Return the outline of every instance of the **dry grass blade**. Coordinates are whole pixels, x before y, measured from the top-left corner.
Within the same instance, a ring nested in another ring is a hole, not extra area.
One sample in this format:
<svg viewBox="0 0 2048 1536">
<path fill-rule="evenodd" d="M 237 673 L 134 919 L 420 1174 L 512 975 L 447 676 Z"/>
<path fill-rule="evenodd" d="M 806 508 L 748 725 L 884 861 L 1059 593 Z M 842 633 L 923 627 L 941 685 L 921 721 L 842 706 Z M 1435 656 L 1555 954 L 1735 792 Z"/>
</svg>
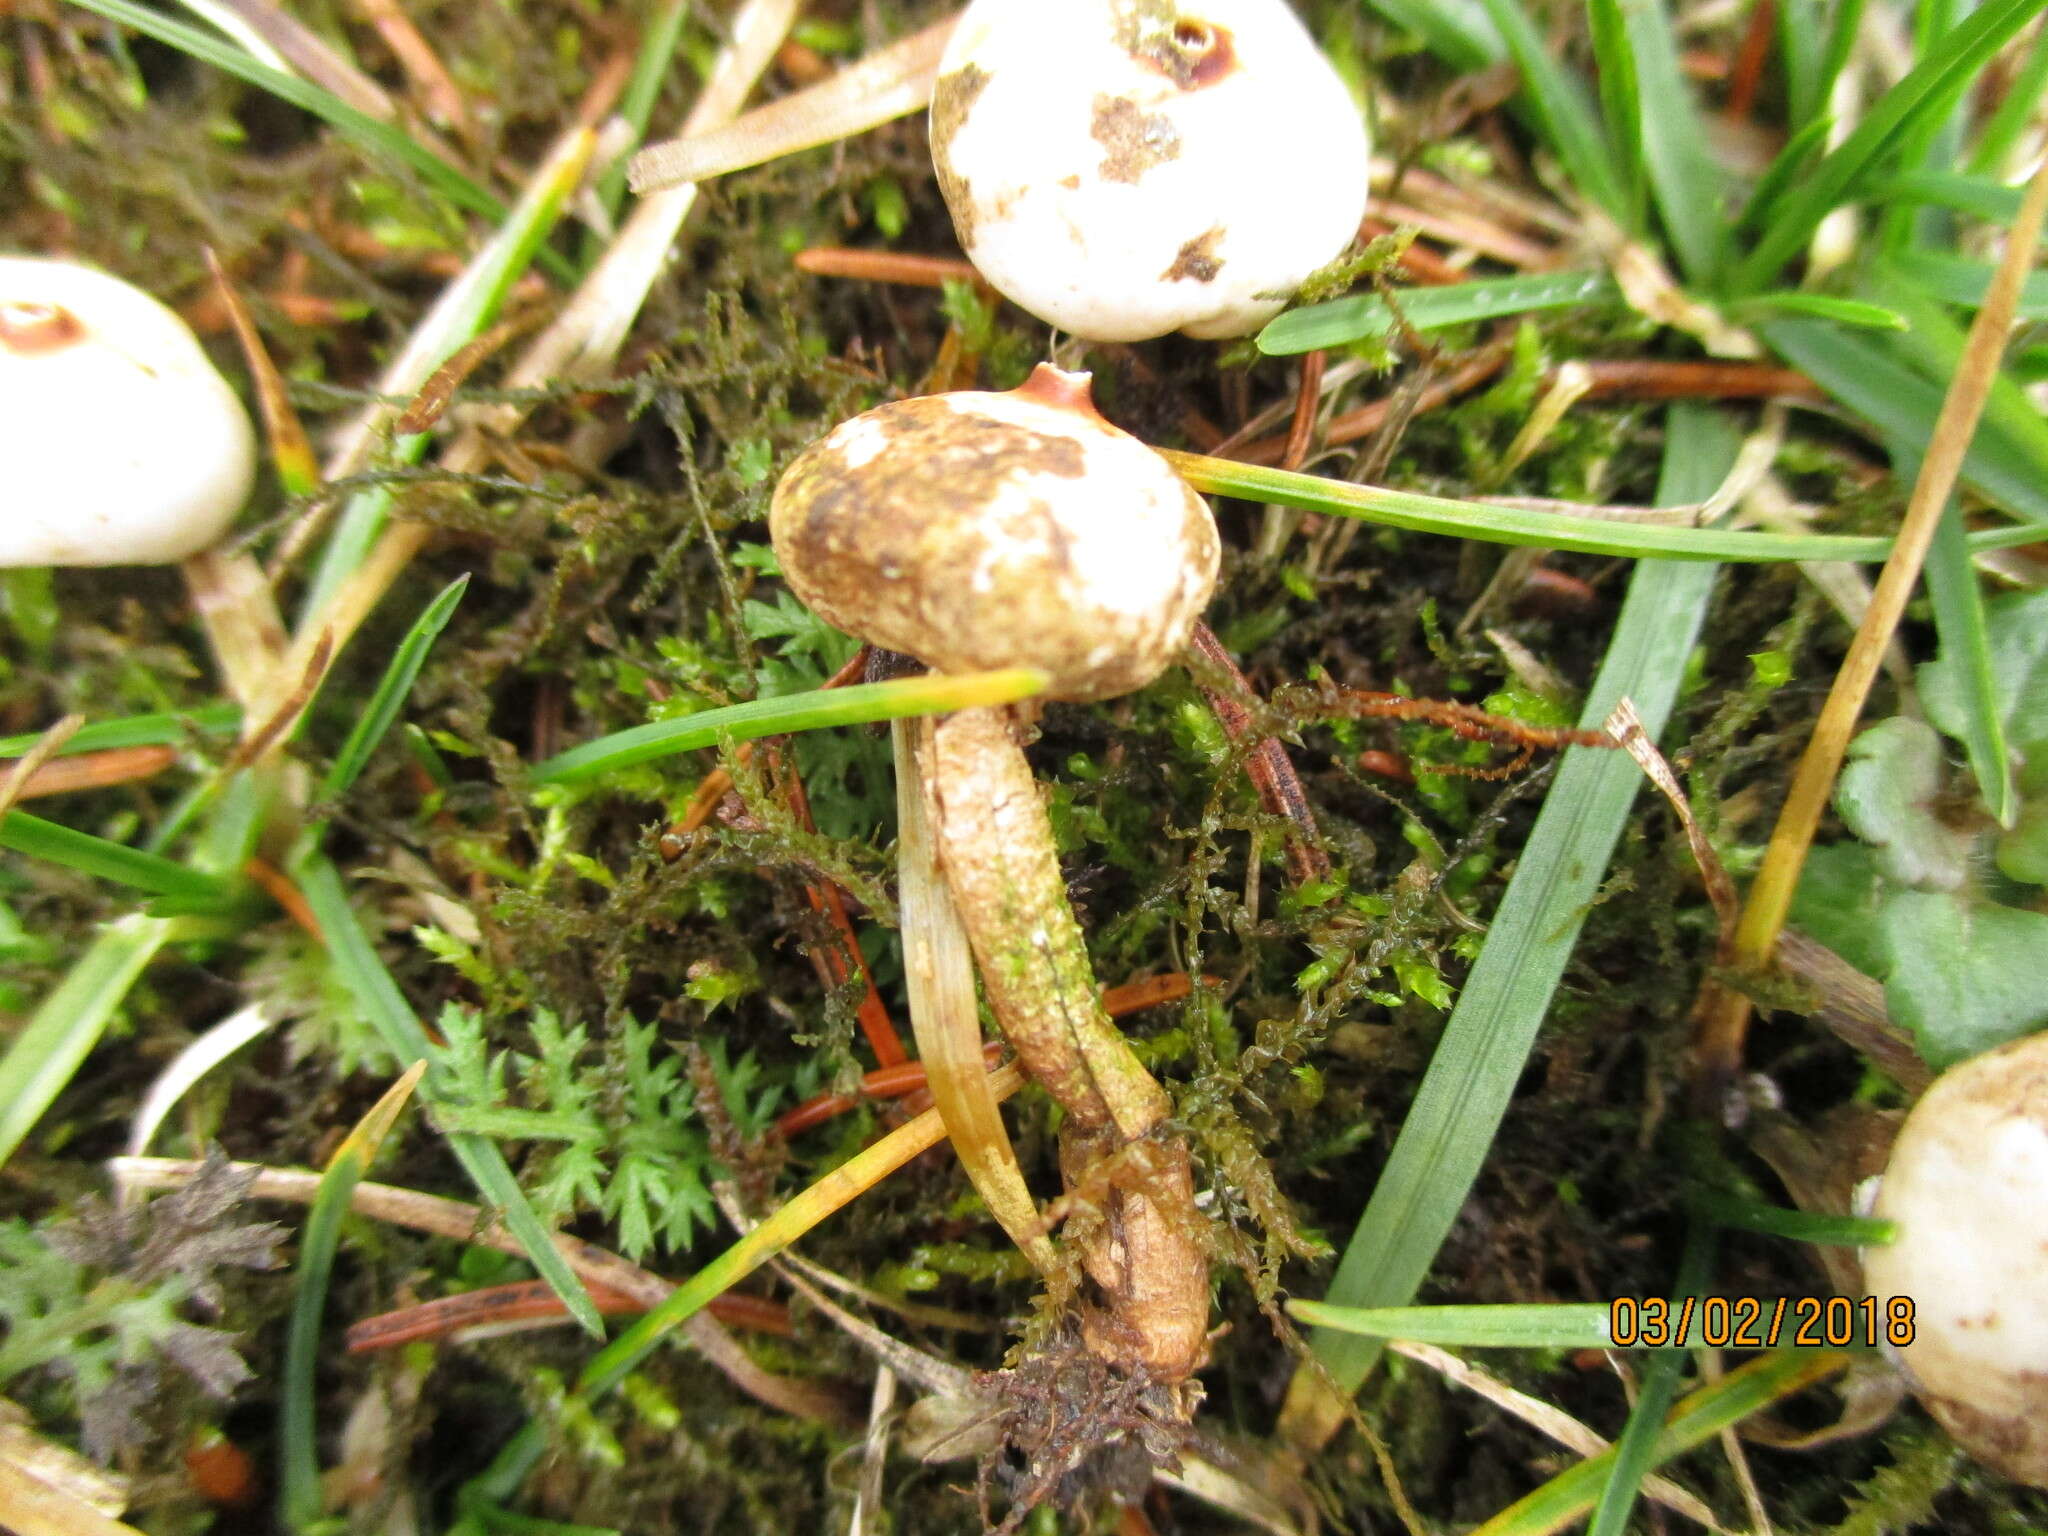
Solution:
<svg viewBox="0 0 2048 1536">
<path fill-rule="evenodd" d="M 177 752 L 168 746 L 145 745 L 116 748 L 58 758 L 35 766 L 11 797 L 6 789 L 0 789 L 0 812 L 18 801 L 139 782 L 154 777 L 177 762 Z"/>
<path fill-rule="evenodd" d="M 354 1186 L 349 1208 L 360 1215 L 524 1258 L 522 1243 L 476 1205 L 366 1180 Z M 767 1405 L 806 1419 L 831 1422 L 843 1416 L 838 1397 L 815 1385 L 774 1374 L 759 1367 L 714 1319 L 698 1314 L 682 1325 L 691 1342 L 741 1390 Z M 554 1247 L 583 1280 L 630 1297 L 645 1309 L 658 1306 L 676 1287 L 607 1249 L 557 1233 Z M 128 1156 L 107 1160 L 118 1189 L 125 1191 L 182 1188 L 204 1166 L 197 1160 Z M 237 1162 L 235 1170 L 257 1174 L 249 1198 L 279 1200 L 310 1206 L 319 1191 L 320 1174 Z"/>
<path fill-rule="evenodd" d="M 1433 1369 L 1446 1380 L 1470 1390 L 1581 1456 L 1592 1457 L 1609 1448 L 1609 1442 L 1583 1423 L 1549 1403 L 1516 1390 L 1484 1370 L 1437 1345 L 1396 1340 L 1388 1342 L 1388 1349 Z M 1716 1533 L 1724 1531 L 1710 1507 L 1692 1493 L 1662 1477 L 1654 1475 L 1645 1479 L 1642 1488 L 1649 1497 Z"/>
<path fill-rule="evenodd" d="M 927 1073 L 927 1082 L 961 1163 L 999 1224 L 1042 1273 L 1056 1274 L 1059 1261 L 1018 1163 L 987 1080 L 970 942 L 941 871 L 930 825 L 927 770 L 933 726 L 927 720 L 894 723 L 899 835 L 898 858 L 905 977 L 913 1029 Z"/>
<path fill-rule="evenodd" d="M 1737 928 L 1730 961 L 1738 973 L 1767 965 L 1785 921 L 1802 868 L 1851 738 L 1894 631 L 1917 584 L 1924 561 L 1994 383 L 2048 207 L 2048 163 L 2034 173 L 2011 230 L 2004 255 L 1968 336 L 1959 367 L 1945 398 L 1894 547 L 1794 774 L 1793 782 Z M 1748 996 L 1711 977 L 1702 990 L 1697 1012 L 1695 1102 L 1704 1109 L 1715 1105 L 1739 1067 L 1752 1006 Z"/>
<path fill-rule="evenodd" d="M 46 730 L 27 753 L 10 764 L 4 778 L 0 778 L 0 816 L 4 816 L 11 807 L 28 793 L 29 786 L 40 770 L 86 722 L 84 715 L 72 714 L 61 718 Z"/>
<path fill-rule="evenodd" d="M 851 136 L 927 107 L 938 64 L 955 22 L 951 17 L 871 54 L 826 81 L 749 112 L 727 126 L 649 146 L 634 157 L 628 169 L 629 186 L 640 194 L 697 182 Z"/>
</svg>

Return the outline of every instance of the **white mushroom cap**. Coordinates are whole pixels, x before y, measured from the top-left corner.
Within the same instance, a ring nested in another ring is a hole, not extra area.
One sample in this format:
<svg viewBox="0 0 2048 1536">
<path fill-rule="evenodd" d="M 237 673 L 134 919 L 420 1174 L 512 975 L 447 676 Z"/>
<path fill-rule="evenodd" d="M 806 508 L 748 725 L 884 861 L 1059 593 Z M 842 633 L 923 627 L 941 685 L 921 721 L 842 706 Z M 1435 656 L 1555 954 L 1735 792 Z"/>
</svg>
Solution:
<svg viewBox="0 0 2048 1536">
<path fill-rule="evenodd" d="M 1080 337 L 1128 342 L 1180 329 L 1198 338 L 1243 335 L 1273 316 L 1303 279 L 1344 252 L 1356 232 L 1367 201 L 1368 143 L 1362 118 L 1347 89 L 1283 0 L 973 0 L 956 27 L 940 66 L 930 117 L 935 168 L 963 248 L 994 286 L 1031 313 Z"/>
<path fill-rule="evenodd" d="M 1093 700 L 1144 687 L 1169 664 L 1185 643 L 1213 587 L 1221 553 L 1213 520 L 1203 501 L 1157 453 L 1100 418 L 1089 399 L 1087 377 L 1041 365 L 1023 387 L 1006 393 L 956 392 L 895 402 L 854 417 L 800 455 L 777 485 L 770 511 L 771 535 L 786 577 L 800 598 L 824 619 L 858 637 L 954 672 L 1030 665 L 1052 674 L 1048 697 Z"/>
<path fill-rule="evenodd" d="M 1971 1059 L 1943 1074 L 1913 1108 L 1891 1153 L 1873 1212 L 1900 1225 L 1895 1243 L 1863 1251 L 1865 1292 L 1888 1304 L 1894 1297 L 1911 1300 L 1913 1340 L 1896 1354 L 1922 1400 L 1964 1449 L 2012 1479 L 2048 1487 L 2048 1034 L 2037 1034 Z"/>
<path fill-rule="evenodd" d="M 226 530 L 248 494 L 255 470 L 255 440 L 245 409 L 179 317 L 148 294 L 107 274 L 61 260 L 0 256 L 0 487 L 0 567 L 51 565 L 96 566 L 176 562 L 209 546 Z"/>
</svg>

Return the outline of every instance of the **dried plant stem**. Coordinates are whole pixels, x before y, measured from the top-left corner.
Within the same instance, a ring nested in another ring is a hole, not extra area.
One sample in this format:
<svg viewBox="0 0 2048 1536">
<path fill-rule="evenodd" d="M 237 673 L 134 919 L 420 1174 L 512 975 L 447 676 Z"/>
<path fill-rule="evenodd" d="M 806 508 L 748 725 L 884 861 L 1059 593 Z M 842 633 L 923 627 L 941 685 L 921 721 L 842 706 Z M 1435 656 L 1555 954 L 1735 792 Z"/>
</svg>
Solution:
<svg viewBox="0 0 2048 1536">
<path fill-rule="evenodd" d="M 2010 234 L 2004 258 L 1989 285 L 1938 418 L 1891 554 L 1795 772 L 1790 791 L 1736 929 L 1729 962 L 1737 974 L 1766 966 L 1786 919 L 1803 864 L 1867 697 L 1918 577 L 1994 381 L 2048 207 L 2048 163 L 2030 181 Z M 1752 1007 L 1749 997 L 1714 977 L 1704 985 L 1696 1008 L 1695 1104 L 1710 1113 L 1739 1067 Z"/>
<path fill-rule="evenodd" d="M 519 1241 L 477 1206 L 400 1187 L 366 1181 L 357 1184 L 351 1194 L 350 1209 L 375 1219 L 524 1257 Z M 683 1324 L 691 1342 L 741 1390 L 770 1406 L 808 1419 L 831 1420 L 840 1412 L 836 1398 L 812 1384 L 763 1370 L 713 1318 L 699 1315 Z M 563 1234 L 555 1235 L 556 1247 L 585 1282 L 628 1297 L 645 1309 L 660 1305 L 676 1287 L 611 1251 Z M 129 1190 L 180 1188 L 200 1172 L 200 1160 L 126 1156 L 109 1159 L 108 1165 L 118 1188 Z M 259 1164 L 235 1163 L 235 1171 L 257 1173 L 251 1197 L 310 1205 L 318 1191 L 321 1176 L 310 1172 L 270 1168 Z"/>
<path fill-rule="evenodd" d="M 1075 1223 L 1083 1264 L 1108 1303 L 1107 1311 L 1084 1315 L 1084 1330 L 1095 1352 L 1128 1367 L 1143 1367 L 1165 1382 L 1183 1381 L 1206 1357 L 1208 1270 L 1187 1145 L 1163 1129 L 1171 1103 L 1103 1009 L 1082 935 L 1067 898 L 1048 819 L 1008 709 L 982 708 L 960 711 L 935 725 L 930 756 L 934 832 L 941 859 L 995 1014 L 1029 1074 L 1063 1107 L 1062 1171 L 1078 1215 L 1099 1214 Z"/>
<path fill-rule="evenodd" d="M 1043 1275 L 1055 1275 L 1060 1263 L 1027 1185 L 988 1085 L 969 940 L 942 875 L 928 812 L 924 764 L 930 755 L 931 721 L 918 720 L 893 723 L 898 809 L 899 910 L 911 1021 L 930 1090 L 960 1162 L 997 1221 Z"/>
<path fill-rule="evenodd" d="M 628 169 L 629 186 L 642 193 L 691 183 L 845 138 L 921 110 L 929 104 L 938 63 L 957 18 L 948 18 L 871 54 L 818 84 L 759 108 L 712 132 L 688 129 L 684 137 L 649 146 L 634 157 Z"/>
</svg>

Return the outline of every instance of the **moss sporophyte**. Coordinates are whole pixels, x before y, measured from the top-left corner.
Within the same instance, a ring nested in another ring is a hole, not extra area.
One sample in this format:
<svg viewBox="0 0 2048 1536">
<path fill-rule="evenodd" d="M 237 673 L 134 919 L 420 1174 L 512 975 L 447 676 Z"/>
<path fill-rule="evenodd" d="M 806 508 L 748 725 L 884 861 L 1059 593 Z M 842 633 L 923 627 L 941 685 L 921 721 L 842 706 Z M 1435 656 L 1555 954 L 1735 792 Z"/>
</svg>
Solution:
<svg viewBox="0 0 2048 1536">
<path fill-rule="evenodd" d="M 786 576 L 819 615 L 866 640 L 944 671 L 1028 665 L 1050 674 L 1049 699 L 1098 700 L 1145 686 L 1180 652 L 1211 592 L 1219 562 L 1219 539 L 1206 505 L 1160 457 L 1095 414 L 1086 378 L 1042 366 L 1015 392 L 947 394 L 887 404 L 843 424 L 792 464 L 773 497 L 770 528 Z M 1091 1353 L 1127 1375 L 1158 1387 L 1166 1416 L 1185 1420 L 1199 1395 L 1190 1378 L 1207 1357 L 1208 1263 L 1186 1144 L 1166 1124 L 1171 1103 L 1104 1012 L 1038 789 L 1019 744 L 1031 720 L 1018 706 L 963 710 L 926 728 L 920 791 L 934 849 L 997 1020 L 1026 1069 L 1065 1112 L 1060 1133 L 1071 1242 L 1094 1295 L 1074 1298 L 1082 1337 Z"/>
</svg>

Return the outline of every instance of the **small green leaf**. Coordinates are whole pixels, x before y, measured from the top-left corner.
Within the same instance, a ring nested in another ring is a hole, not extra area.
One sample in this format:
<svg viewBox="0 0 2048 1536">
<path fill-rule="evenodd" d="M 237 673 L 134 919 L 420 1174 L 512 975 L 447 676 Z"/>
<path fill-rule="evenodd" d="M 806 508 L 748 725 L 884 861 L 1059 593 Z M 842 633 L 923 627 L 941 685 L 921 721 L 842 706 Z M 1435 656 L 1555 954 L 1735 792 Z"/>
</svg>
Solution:
<svg viewBox="0 0 2048 1536">
<path fill-rule="evenodd" d="M 1606 272 L 1574 271 L 1475 281 L 1399 292 L 1394 300 L 1407 324 L 1420 330 L 1547 309 L 1619 301 L 1620 291 Z M 1256 341 L 1266 355 L 1296 354 L 1384 335 L 1396 329 L 1393 311 L 1385 299 L 1371 295 L 1342 298 L 1284 313 L 1267 325 Z"/>
<path fill-rule="evenodd" d="M 1883 898 L 1874 851 L 1860 843 L 1847 842 L 1814 848 L 1808 855 L 1789 915 L 1791 923 L 1865 973 L 1881 979 L 1890 963 L 1879 921 Z"/>
<path fill-rule="evenodd" d="M 2048 915 L 1947 894 L 1907 891 L 1894 894 L 1885 904 L 1881 922 L 1892 964 L 1885 983 L 1886 1007 L 1895 1021 L 1913 1032 L 1919 1053 L 1937 1070 L 2048 1025 Z"/>
<path fill-rule="evenodd" d="M 1836 788 L 1835 805 L 1852 831 L 1876 853 L 1878 869 L 1887 880 L 1904 887 L 1941 891 L 1958 890 L 1967 878 L 1973 833 L 1944 823 L 1932 810 L 1943 790 L 1943 757 L 1939 735 L 1922 721 L 1897 716 L 1864 730 L 1851 744 Z"/>
</svg>

